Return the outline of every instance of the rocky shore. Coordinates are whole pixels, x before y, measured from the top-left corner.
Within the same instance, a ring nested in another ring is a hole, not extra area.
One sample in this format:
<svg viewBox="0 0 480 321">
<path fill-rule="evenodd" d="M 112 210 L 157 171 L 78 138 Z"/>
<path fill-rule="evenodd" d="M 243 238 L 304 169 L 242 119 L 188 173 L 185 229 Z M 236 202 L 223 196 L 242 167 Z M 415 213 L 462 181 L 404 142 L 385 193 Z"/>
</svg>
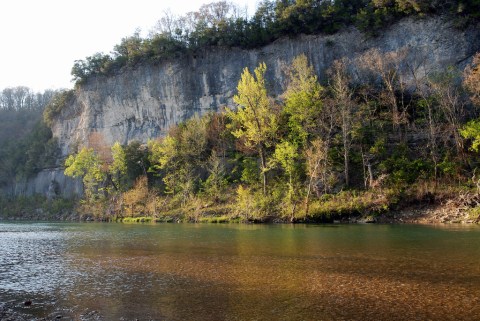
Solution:
<svg viewBox="0 0 480 321">
<path fill-rule="evenodd" d="M 442 199 L 431 203 L 417 204 L 413 204 L 397 210 L 388 213 L 377 218 L 377 222 L 382 223 L 427 224 L 478 224 L 480 221 L 480 195 L 476 193 L 467 193 L 458 195 L 458 197 Z"/>
</svg>

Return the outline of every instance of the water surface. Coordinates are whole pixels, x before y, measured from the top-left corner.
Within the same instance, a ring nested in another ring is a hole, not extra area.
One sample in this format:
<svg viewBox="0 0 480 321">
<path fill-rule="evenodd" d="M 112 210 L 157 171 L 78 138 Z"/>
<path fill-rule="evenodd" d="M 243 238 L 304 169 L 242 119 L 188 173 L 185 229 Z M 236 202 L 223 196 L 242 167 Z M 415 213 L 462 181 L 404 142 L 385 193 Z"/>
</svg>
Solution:
<svg viewBox="0 0 480 321">
<path fill-rule="evenodd" d="M 318 226 L 262 225 L 130 224 L 0 223 L 0 301 L 15 305 L 17 310 L 39 318 L 60 315 L 66 319 L 87 319 L 92 312 L 106 320 L 412 320 L 480 320 L 480 229 L 476 227 L 393 226 L 385 225 L 328 225 Z M 32 300 L 32 307 L 22 306 L 26 300 Z"/>
</svg>

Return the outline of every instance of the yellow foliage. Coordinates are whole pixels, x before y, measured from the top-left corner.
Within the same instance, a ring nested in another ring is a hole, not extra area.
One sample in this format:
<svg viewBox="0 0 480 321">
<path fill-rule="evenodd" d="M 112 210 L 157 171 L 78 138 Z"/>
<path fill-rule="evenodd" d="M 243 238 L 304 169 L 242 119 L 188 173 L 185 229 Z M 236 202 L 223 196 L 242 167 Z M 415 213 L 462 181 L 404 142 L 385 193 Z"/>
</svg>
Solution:
<svg viewBox="0 0 480 321">
<path fill-rule="evenodd" d="M 127 215 L 134 216 L 142 215 L 146 212 L 149 195 L 148 182 L 147 176 L 140 176 L 136 181 L 134 187 L 130 190 L 123 194 L 123 202 Z"/>
</svg>

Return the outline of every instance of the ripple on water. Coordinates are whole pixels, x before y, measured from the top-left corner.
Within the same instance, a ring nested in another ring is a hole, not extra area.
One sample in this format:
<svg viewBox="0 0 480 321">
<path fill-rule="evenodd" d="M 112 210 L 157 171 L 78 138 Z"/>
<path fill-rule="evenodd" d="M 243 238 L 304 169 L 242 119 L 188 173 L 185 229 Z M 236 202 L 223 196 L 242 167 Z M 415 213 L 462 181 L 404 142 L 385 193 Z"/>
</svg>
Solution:
<svg viewBox="0 0 480 321">
<path fill-rule="evenodd" d="M 0 300 L 19 303 L 22 298 L 36 295 L 37 301 L 33 308 L 45 310 L 53 306 L 65 307 L 64 313 L 78 319 L 87 311 L 99 311 L 106 319 L 229 320 L 257 319 L 310 320 L 425 320 L 474 319 L 480 316 L 480 251 L 479 232 L 465 233 L 461 231 L 439 231 L 426 228 L 355 227 L 343 226 L 334 229 L 291 227 L 254 227 L 187 225 L 131 226 L 110 224 L 58 225 L 0 224 Z"/>
</svg>

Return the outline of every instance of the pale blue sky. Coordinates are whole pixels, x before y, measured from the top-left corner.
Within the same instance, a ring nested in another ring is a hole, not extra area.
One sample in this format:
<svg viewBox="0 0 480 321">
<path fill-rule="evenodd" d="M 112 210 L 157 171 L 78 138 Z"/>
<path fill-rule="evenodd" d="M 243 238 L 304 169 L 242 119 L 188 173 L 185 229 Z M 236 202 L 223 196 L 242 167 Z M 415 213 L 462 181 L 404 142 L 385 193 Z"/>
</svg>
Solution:
<svg viewBox="0 0 480 321">
<path fill-rule="evenodd" d="M 69 0 L 0 0 L 0 90 L 6 87 L 25 85 L 39 92 L 49 88 L 72 88 L 70 71 L 74 61 L 99 52 L 109 53 L 123 37 L 131 35 L 138 28 L 145 32 L 152 28 L 165 10 L 170 9 L 175 15 L 197 10 L 202 4 L 213 2 L 215 0 L 191 0 L 187 1 L 171 0 L 140 0 L 130 1 L 92 0 L 73 1 Z M 250 14 L 254 12 L 258 0 L 233 0 L 237 5 L 247 6 Z"/>
</svg>

